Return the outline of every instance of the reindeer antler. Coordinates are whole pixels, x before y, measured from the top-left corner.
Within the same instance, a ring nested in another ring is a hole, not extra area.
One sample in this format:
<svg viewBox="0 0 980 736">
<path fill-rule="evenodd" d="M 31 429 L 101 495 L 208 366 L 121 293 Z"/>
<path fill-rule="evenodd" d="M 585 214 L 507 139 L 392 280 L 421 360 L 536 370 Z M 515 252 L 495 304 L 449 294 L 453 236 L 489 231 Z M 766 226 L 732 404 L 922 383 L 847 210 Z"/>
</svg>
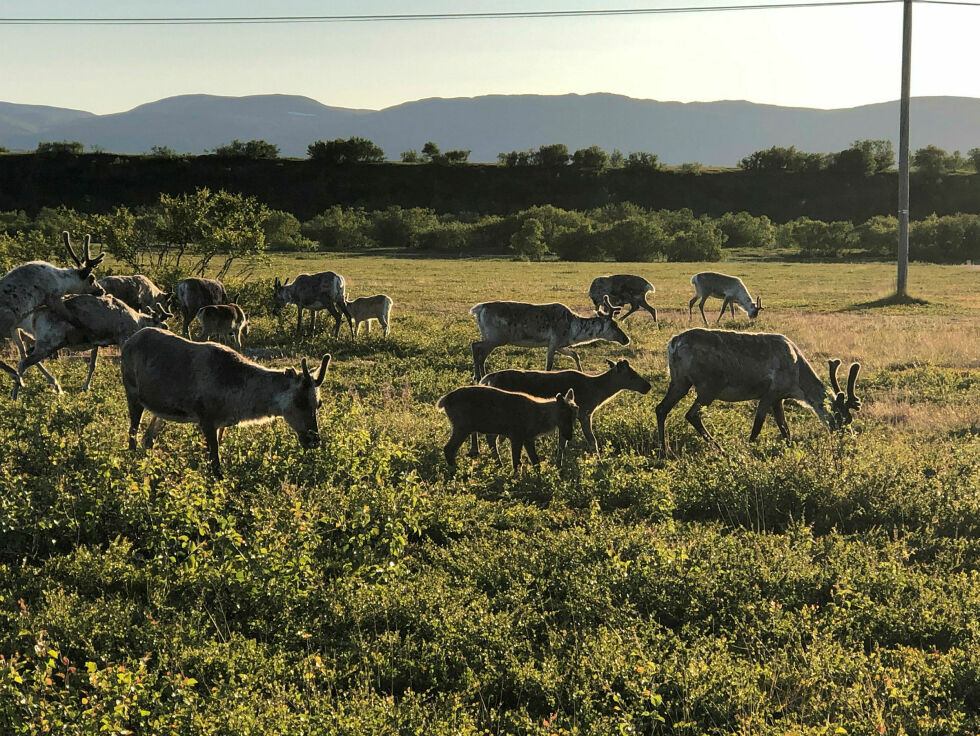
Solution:
<svg viewBox="0 0 980 736">
<path fill-rule="evenodd" d="M 859 411 L 861 407 L 861 400 L 855 396 L 855 387 L 857 378 L 861 368 L 860 363 L 856 362 L 850 366 L 847 384 L 847 399 L 846 404 L 847 408 L 855 411 Z"/>
<path fill-rule="evenodd" d="M 69 255 L 79 268 L 82 268 L 82 263 L 74 251 L 71 245 L 69 232 L 67 230 L 62 233 L 63 241 Z"/>
<path fill-rule="evenodd" d="M 837 373 L 838 369 L 841 364 L 840 360 L 835 358 L 828 361 L 829 367 L 829 374 L 831 386 L 835 394 L 841 394 L 842 392 L 837 379 Z"/>
<path fill-rule="evenodd" d="M 329 353 L 322 356 L 320 367 L 314 382 L 316 386 L 320 386 L 325 378 L 332 357 Z"/>
</svg>

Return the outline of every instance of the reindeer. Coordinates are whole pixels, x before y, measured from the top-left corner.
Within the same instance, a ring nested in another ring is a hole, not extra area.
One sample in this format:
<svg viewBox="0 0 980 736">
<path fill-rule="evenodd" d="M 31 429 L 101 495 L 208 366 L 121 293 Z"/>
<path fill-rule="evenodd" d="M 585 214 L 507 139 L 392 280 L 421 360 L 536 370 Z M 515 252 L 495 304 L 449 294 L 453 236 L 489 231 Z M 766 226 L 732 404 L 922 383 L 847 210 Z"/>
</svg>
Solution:
<svg viewBox="0 0 980 736">
<path fill-rule="evenodd" d="M 727 308 L 731 308 L 731 316 L 735 318 L 735 303 L 748 314 L 749 318 L 754 319 L 763 308 L 760 297 L 753 301 L 744 284 L 739 278 L 713 272 L 700 272 L 690 279 L 695 288 L 696 293 L 689 303 L 689 318 L 693 317 L 693 305 L 700 299 L 699 307 L 705 326 L 707 322 L 704 312 L 704 304 L 709 297 L 719 298 L 723 300 L 722 307 L 717 322 L 721 319 Z"/>
<path fill-rule="evenodd" d="M 631 390 L 646 395 L 652 386 L 634 370 L 627 359 L 622 359 L 616 362 L 606 359 L 609 369 L 601 374 L 592 376 L 575 370 L 567 370 L 554 372 L 527 370 L 504 370 L 491 373 L 483 377 L 481 384 L 509 391 L 519 392 L 542 398 L 546 398 L 573 390 L 578 408 L 578 417 L 589 451 L 599 454 L 598 444 L 592 429 L 592 416 L 597 409 L 623 390 Z M 472 436 L 471 456 L 478 454 L 477 434 Z M 490 436 L 488 440 L 492 448 L 496 446 L 496 438 Z"/>
<path fill-rule="evenodd" d="M 273 314 L 278 315 L 287 303 L 295 303 L 298 309 L 296 335 L 300 336 L 302 329 L 302 314 L 304 309 L 310 310 L 310 334 L 314 334 L 316 314 L 319 309 L 327 309 L 335 319 L 334 337 L 338 337 L 343 317 L 347 319 L 353 339 L 354 334 L 352 317 L 347 305 L 345 280 L 341 275 L 328 271 L 315 274 L 300 274 L 290 285 L 288 277 L 284 284 L 276 277 L 273 288 Z"/>
<path fill-rule="evenodd" d="M 138 312 L 148 313 L 157 304 L 167 312 L 170 308 L 172 295 L 159 289 L 150 279 L 142 275 L 131 275 L 127 276 L 109 276 L 99 279 L 98 283 L 106 293 L 112 295 Z"/>
<path fill-rule="evenodd" d="M 145 409 L 154 415 L 144 434 L 143 447 L 151 448 L 164 420 L 198 424 L 206 438 L 212 472 L 221 479 L 218 447 L 224 428 L 242 423 L 262 423 L 281 415 L 294 431 L 303 449 L 310 449 L 320 444 L 316 411 L 320 405 L 319 388 L 325 377 L 331 357 L 324 354 L 317 375 L 311 375 L 304 357 L 300 373 L 293 369 L 271 370 L 251 361 L 228 347 L 211 342 L 201 343 L 190 341 L 156 328 L 143 328 L 123 344 L 121 357 L 122 377 L 130 415 L 129 450 L 136 450 L 136 435 Z"/>
<path fill-rule="evenodd" d="M 519 302 L 499 301 L 476 304 L 470 311 L 476 318 L 483 339 L 470 344 L 473 354 L 475 379 L 479 381 L 483 378 L 486 359 L 495 348 L 505 345 L 515 345 L 525 347 L 547 347 L 546 370 L 552 370 L 555 351 L 573 358 L 577 369 L 582 370 L 579 356 L 571 347 L 606 339 L 626 346 L 631 341 L 614 320 L 619 310 L 612 306 L 607 295 L 593 317 L 581 317 L 562 304 L 532 304 Z"/>
<path fill-rule="evenodd" d="M 160 327 L 167 329 L 166 320 L 174 317 L 158 303 L 154 305 L 149 313 L 138 313 L 122 301 L 110 295 L 103 296 L 81 295 L 66 299 L 63 306 L 73 316 L 70 322 L 49 309 L 40 309 L 28 317 L 24 326 L 34 339 L 34 349 L 18 363 L 18 374 L 21 378 L 29 367 L 35 364 L 59 395 L 63 392 L 59 382 L 40 363 L 64 348 L 91 349 L 88 376 L 81 391 L 88 391 L 96 368 L 99 348 L 121 344 L 142 327 Z M 12 398 L 16 398 L 19 391 L 19 385 L 15 385 Z"/>
<path fill-rule="evenodd" d="M 30 314 L 44 305 L 70 322 L 73 318 L 62 303 L 62 297 L 67 294 L 85 294 L 100 295 L 104 293 L 91 273 L 105 257 L 104 252 L 92 259 L 89 250 L 91 238 L 86 236 L 84 242 L 84 259 L 80 260 L 72 248 L 68 231 L 62 233 L 66 250 L 77 268 L 60 268 L 43 261 L 30 262 L 14 268 L 0 279 L 0 341 L 9 338 L 16 344 L 21 358 L 27 355 L 19 333 L 20 324 Z M 22 385 L 18 372 L 4 361 L 0 360 L 0 368 L 12 376 L 18 386 Z"/>
<path fill-rule="evenodd" d="M 850 368 L 845 396 L 836 379 L 840 360 L 829 360 L 830 389 L 822 382 L 797 346 L 781 334 L 755 334 L 696 328 L 671 337 L 667 349 L 670 383 L 665 396 L 656 409 L 661 452 L 666 455 L 665 419 L 674 406 L 694 387 L 697 398 L 684 416 L 704 439 L 717 445 L 704 426 L 700 415 L 701 409 L 716 400 L 731 402 L 759 400 L 749 441 L 756 441 L 767 415 L 771 413 L 784 440 L 789 442 L 791 437 L 783 408 L 783 401 L 789 399 L 810 407 L 832 432 L 850 424 L 861 403 L 854 391 L 861 364 L 853 363 Z"/>
<path fill-rule="evenodd" d="M 353 335 L 355 339 L 362 323 L 366 323 L 368 335 L 371 331 L 371 320 L 376 318 L 384 332 L 384 337 L 388 336 L 390 329 L 390 313 L 393 302 L 391 298 L 383 294 L 372 296 L 362 297 L 346 302 L 346 306 L 353 320 Z"/>
<path fill-rule="evenodd" d="M 223 284 L 219 281 L 211 279 L 195 278 L 187 278 L 177 283 L 174 289 L 174 297 L 176 309 L 180 311 L 183 323 L 182 334 L 188 338 L 190 324 L 196 316 L 201 308 L 205 306 L 219 304 L 227 304 L 236 300 L 228 298 Z"/>
<path fill-rule="evenodd" d="M 213 336 L 219 338 L 223 337 L 232 341 L 240 353 L 242 349 L 242 338 L 248 334 L 248 320 L 244 312 L 238 304 L 224 304 L 220 305 L 209 305 L 201 308 L 195 317 L 201 328 L 200 340 L 207 340 Z"/>
<path fill-rule="evenodd" d="M 626 304 L 630 304 L 630 310 L 620 317 L 620 321 L 624 320 L 640 308 L 644 309 L 651 314 L 655 322 L 658 322 L 656 309 L 647 303 L 645 294 L 655 292 L 655 287 L 647 280 L 635 275 L 621 274 L 594 278 L 590 286 L 589 295 L 597 311 L 602 305 L 604 298 L 608 296 L 612 305 L 621 308 Z"/>
<path fill-rule="evenodd" d="M 443 451 L 450 468 L 456 468 L 456 454 L 468 434 L 483 433 L 492 437 L 491 447 L 499 463 L 502 464 L 495 438 L 500 435 L 510 438 L 513 467 L 516 472 L 520 467 L 522 448 L 526 450 L 531 462 L 537 466 L 540 462 L 534 443 L 536 437 L 558 428 L 558 438 L 556 464 L 561 465 L 564 448 L 571 437 L 578 408 L 574 401 L 574 391 L 570 390 L 549 400 L 486 386 L 465 386 L 448 393 L 438 400 L 436 407 L 446 412 L 452 427 L 451 436 Z"/>
</svg>

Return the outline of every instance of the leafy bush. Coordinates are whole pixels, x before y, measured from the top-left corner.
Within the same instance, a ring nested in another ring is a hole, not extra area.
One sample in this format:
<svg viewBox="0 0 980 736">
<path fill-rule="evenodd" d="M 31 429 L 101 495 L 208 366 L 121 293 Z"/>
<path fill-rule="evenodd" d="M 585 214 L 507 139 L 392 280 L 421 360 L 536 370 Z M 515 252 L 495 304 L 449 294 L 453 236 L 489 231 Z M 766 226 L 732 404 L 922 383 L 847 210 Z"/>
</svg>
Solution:
<svg viewBox="0 0 980 736">
<path fill-rule="evenodd" d="M 725 236 L 715 224 L 704 220 L 696 220 L 691 223 L 688 229 L 682 230 L 674 234 L 666 247 L 667 261 L 717 261 L 721 259 L 722 253 L 722 246 L 725 240 Z"/>
</svg>

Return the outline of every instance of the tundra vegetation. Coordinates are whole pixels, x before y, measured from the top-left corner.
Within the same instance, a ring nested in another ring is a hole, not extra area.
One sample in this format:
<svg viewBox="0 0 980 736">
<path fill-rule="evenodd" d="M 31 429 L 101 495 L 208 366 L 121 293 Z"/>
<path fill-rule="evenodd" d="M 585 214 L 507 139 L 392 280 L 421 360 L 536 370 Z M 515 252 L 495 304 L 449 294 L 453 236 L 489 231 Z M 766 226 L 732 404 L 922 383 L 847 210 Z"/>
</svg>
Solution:
<svg viewBox="0 0 980 736">
<path fill-rule="evenodd" d="M 725 263 L 723 269 L 765 296 L 766 308 L 755 321 L 722 319 L 724 328 L 785 333 L 821 371 L 829 357 L 861 361 L 861 411 L 848 434 L 829 433 L 809 410 L 786 406 L 795 442 L 787 447 L 772 423 L 750 444 L 754 402 L 712 405 L 703 419 L 725 452 L 709 447 L 683 419 L 689 396 L 666 421 L 672 456 L 658 458 L 655 407 L 666 391 L 666 341 L 689 326 L 690 276 L 711 264 L 633 263 L 621 269 L 655 282 L 659 319 L 628 319 L 629 346 L 601 342 L 581 349 L 583 370 L 595 374 L 622 357 L 653 386 L 646 395 L 625 390 L 595 413 L 601 455 L 587 454 L 577 428 L 560 470 L 553 465 L 554 435 L 538 439 L 542 468 L 514 474 L 485 453 L 450 473 L 442 453 L 450 427 L 434 402 L 472 379 L 469 345 L 479 334 L 468 308 L 485 299 L 561 301 L 582 314 L 589 311 L 588 284 L 609 265 L 300 254 L 279 257 L 244 283 L 225 279 L 251 320 L 251 342 L 283 356 L 261 362 L 280 370 L 329 351 L 335 358 L 320 387 L 319 447 L 304 451 L 284 421 L 228 429 L 221 444 L 223 480 L 214 479 L 198 427 L 170 423 L 150 451 L 127 452 L 127 408 L 116 359 L 104 359 L 87 396 L 78 392 L 88 366 L 70 357 L 56 367 L 67 393 L 56 397 L 41 377 L 29 374 L 18 402 L 0 394 L 0 721 L 1 733 L 360 734 L 683 734 L 966 733 L 978 731 L 980 564 L 980 292 L 975 268 L 913 264 L 911 285 L 925 306 L 880 306 L 895 274 L 888 264 Z M 344 274 L 355 293 L 388 293 L 398 306 L 390 336 L 293 336 L 293 314 L 271 315 L 273 276 L 329 270 Z M 545 349 L 499 348 L 496 367 L 541 368 Z"/>
</svg>

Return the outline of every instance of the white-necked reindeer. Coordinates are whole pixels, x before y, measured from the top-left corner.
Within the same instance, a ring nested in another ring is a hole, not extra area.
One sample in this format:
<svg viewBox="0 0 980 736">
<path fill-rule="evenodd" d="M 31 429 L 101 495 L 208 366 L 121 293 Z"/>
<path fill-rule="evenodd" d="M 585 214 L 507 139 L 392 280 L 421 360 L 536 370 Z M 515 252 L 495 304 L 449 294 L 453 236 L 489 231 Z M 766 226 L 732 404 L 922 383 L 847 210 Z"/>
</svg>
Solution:
<svg viewBox="0 0 980 736">
<path fill-rule="evenodd" d="M 684 416 L 703 438 L 714 444 L 700 417 L 701 410 L 716 400 L 731 402 L 759 400 L 749 441 L 757 439 L 767 415 L 771 413 L 784 439 L 789 442 L 791 436 L 783 408 L 784 400 L 794 400 L 812 409 L 830 430 L 839 430 L 852 422 L 852 413 L 860 409 L 861 403 L 854 390 L 861 364 L 853 363 L 850 368 L 846 394 L 840 390 L 836 375 L 840 360 L 829 361 L 830 389 L 822 382 L 797 346 L 782 334 L 758 334 L 696 328 L 671 337 L 667 349 L 670 383 L 665 396 L 656 409 L 661 452 L 666 454 L 665 419 L 674 406 L 694 387 L 697 398 Z"/>
<path fill-rule="evenodd" d="M 56 378 L 50 374 L 41 362 L 64 348 L 82 349 L 91 348 L 88 375 L 82 390 L 88 392 L 96 366 L 99 348 L 123 343 L 136 332 L 144 327 L 160 327 L 167 330 L 166 320 L 174 317 L 158 302 L 147 313 L 137 312 L 122 301 L 110 295 L 101 296 L 79 295 L 65 300 L 64 306 L 72 317 L 71 323 L 49 309 L 40 309 L 28 317 L 24 326 L 34 340 L 33 350 L 18 363 L 18 373 L 21 377 L 30 366 L 36 365 L 58 394 L 63 392 Z M 15 385 L 12 398 L 17 396 L 19 385 Z"/>
<path fill-rule="evenodd" d="M 72 248 L 68 231 L 62 237 L 68 254 L 75 264 L 75 268 L 60 268 L 43 261 L 30 262 L 14 268 L 0 279 L 0 343 L 9 338 L 17 345 L 21 359 L 27 354 L 19 335 L 19 329 L 23 320 L 40 307 L 47 306 L 55 313 L 69 321 L 73 319 L 62 303 L 62 297 L 68 294 L 86 294 L 101 295 L 105 292 L 97 283 L 92 273 L 105 256 L 104 252 L 92 259 L 89 250 L 91 238 L 86 236 L 84 242 L 84 259 L 80 260 Z M 0 359 L 0 368 L 12 376 L 17 386 L 22 385 L 18 372 L 11 366 Z"/>
<path fill-rule="evenodd" d="M 496 301 L 477 304 L 469 311 L 476 316 L 482 339 L 471 344 L 473 356 L 475 380 L 480 381 L 484 374 L 486 359 L 495 348 L 505 345 L 528 347 L 547 347 L 546 370 L 553 369 L 554 353 L 558 352 L 573 358 L 577 369 L 581 370 L 580 358 L 572 347 L 600 340 L 612 341 L 625 346 L 631 341 L 615 321 L 619 311 L 612 306 L 607 295 L 593 317 L 580 317 L 563 304 L 535 304 L 505 301 Z"/>
<path fill-rule="evenodd" d="M 763 308 L 761 304 L 761 297 L 753 301 L 744 284 L 739 278 L 714 272 L 701 272 L 691 277 L 691 282 L 695 289 L 696 293 L 689 303 L 689 318 L 693 316 L 693 306 L 700 298 L 699 309 L 706 326 L 707 324 L 704 309 L 704 304 L 709 297 L 719 298 L 723 300 L 722 307 L 716 322 L 720 320 L 727 308 L 731 309 L 732 318 L 734 319 L 736 304 L 745 311 L 750 318 L 754 319 Z"/>
</svg>

